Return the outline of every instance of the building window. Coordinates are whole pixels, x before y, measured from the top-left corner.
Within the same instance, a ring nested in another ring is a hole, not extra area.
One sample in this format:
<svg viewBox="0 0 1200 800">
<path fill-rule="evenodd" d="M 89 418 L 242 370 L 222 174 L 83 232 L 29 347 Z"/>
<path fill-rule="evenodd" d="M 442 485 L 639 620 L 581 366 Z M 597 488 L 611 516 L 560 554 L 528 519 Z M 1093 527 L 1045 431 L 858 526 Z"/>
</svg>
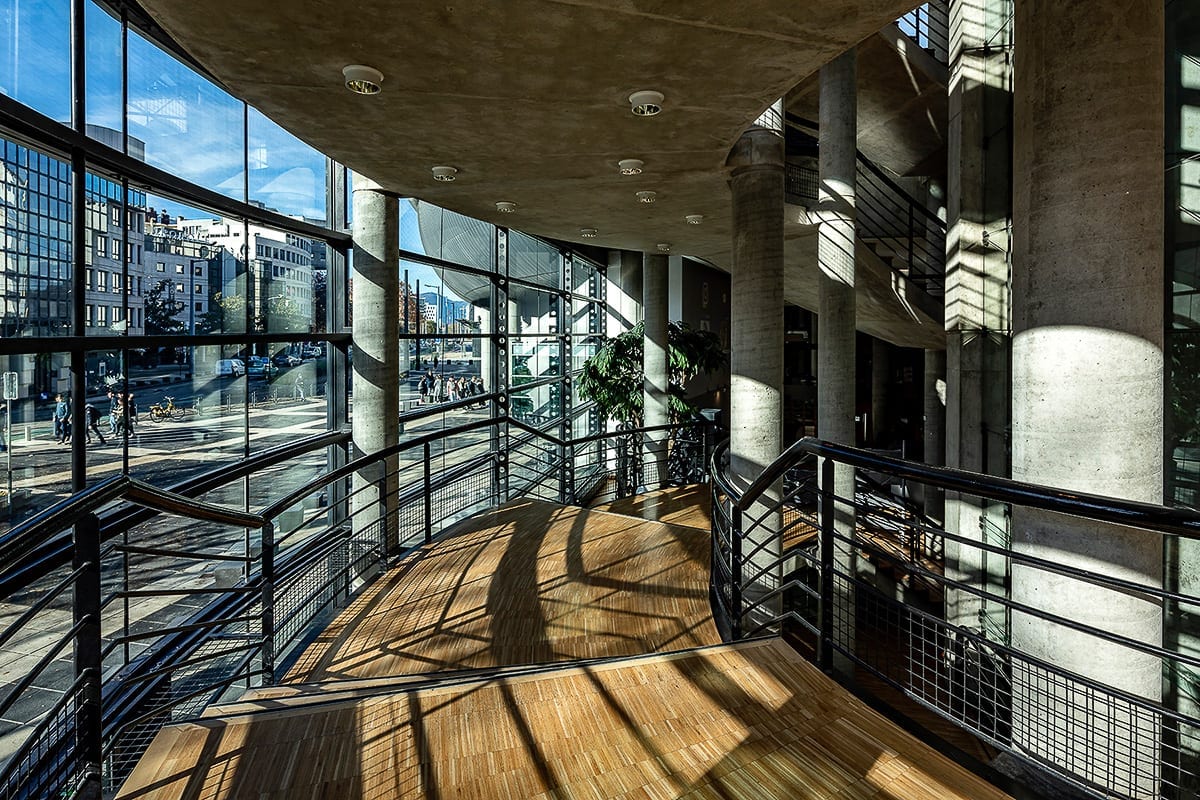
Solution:
<svg viewBox="0 0 1200 800">
<path fill-rule="evenodd" d="M 118 226 L 120 225 L 121 218 L 121 214 L 120 207 L 116 205 L 111 207 L 111 217 L 113 225 Z"/>
<path fill-rule="evenodd" d="M 175 264 L 175 271 L 178 276 L 184 274 L 184 264 Z"/>
<path fill-rule="evenodd" d="M 119 291 L 121 287 L 121 273 L 112 273 L 112 290 L 115 292 Z"/>
<path fill-rule="evenodd" d="M 97 282 L 96 291 L 100 292 L 104 292 L 108 291 L 108 279 L 109 273 L 104 270 L 97 270 Z"/>
<path fill-rule="evenodd" d="M 202 284 L 194 284 L 194 292 L 197 294 L 203 294 L 204 290 Z"/>
<path fill-rule="evenodd" d="M 93 320 L 94 311 L 94 307 L 90 304 L 85 306 L 85 325 L 88 327 L 92 327 L 94 323 Z"/>
<path fill-rule="evenodd" d="M 176 284 L 176 290 L 178 293 L 182 293 L 185 291 L 185 287 L 183 283 L 180 283 Z"/>
<path fill-rule="evenodd" d="M 112 239 L 111 252 L 113 260 L 120 260 L 121 242 L 119 239 Z"/>
<path fill-rule="evenodd" d="M 165 262 L 156 262 L 156 271 L 160 273 L 165 272 Z"/>
<path fill-rule="evenodd" d="M 104 305 L 97 305 L 97 327 L 107 327 L 108 323 L 108 307 Z"/>
<path fill-rule="evenodd" d="M 97 255 L 106 258 L 108 254 L 108 239 L 104 236 L 98 236 L 97 241 Z"/>
<path fill-rule="evenodd" d="M 89 268 L 85 270 L 85 287 L 88 291 L 93 289 L 93 270 Z"/>
<path fill-rule="evenodd" d="M 199 276 L 203 276 L 203 267 L 200 265 L 193 265 L 194 275 Z"/>
<path fill-rule="evenodd" d="M 194 310 L 198 312 L 204 312 L 204 304 L 201 302 L 196 302 L 195 305 Z"/>
</svg>

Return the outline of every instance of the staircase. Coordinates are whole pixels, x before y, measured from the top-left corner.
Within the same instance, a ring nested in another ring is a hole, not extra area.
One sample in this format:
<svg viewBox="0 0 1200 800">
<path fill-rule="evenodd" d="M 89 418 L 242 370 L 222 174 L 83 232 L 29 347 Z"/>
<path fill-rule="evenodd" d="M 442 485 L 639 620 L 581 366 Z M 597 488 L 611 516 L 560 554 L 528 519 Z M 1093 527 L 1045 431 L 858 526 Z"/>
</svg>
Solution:
<svg viewBox="0 0 1200 800">
<path fill-rule="evenodd" d="M 283 685 L 253 689 L 235 702 L 208 708 L 203 717 L 164 727 L 117 796 L 133 800 L 320 797 L 326 800 L 414 797 L 467 798 L 799 797 L 996 798 L 1007 797 L 875 714 L 777 638 L 722 645 L 717 635 L 708 600 L 709 534 L 701 528 L 668 524 L 615 513 L 523 500 L 477 515 L 393 569 L 360 596 L 294 662 Z"/>
</svg>

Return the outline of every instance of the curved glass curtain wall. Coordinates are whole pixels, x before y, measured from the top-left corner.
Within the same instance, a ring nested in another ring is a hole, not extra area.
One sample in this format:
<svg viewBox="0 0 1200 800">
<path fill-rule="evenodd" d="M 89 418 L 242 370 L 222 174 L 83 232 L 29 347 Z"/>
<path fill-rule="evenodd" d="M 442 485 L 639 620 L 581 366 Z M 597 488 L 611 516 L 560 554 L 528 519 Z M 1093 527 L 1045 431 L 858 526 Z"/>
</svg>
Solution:
<svg viewBox="0 0 1200 800">
<path fill-rule="evenodd" d="M 127 18 L 91 0 L 0 0 L 0 371 L 16 375 L 17 398 L 0 408 L 0 535 L 25 518 L 104 478 L 123 473 L 167 487 L 351 421 L 349 171 L 308 147 L 138 32 Z M 600 266 L 545 242 L 415 201 L 402 202 L 400 271 L 403 437 L 413 437 L 506 412 L 544 437 L 507 424 L 443 441 L 406 461 L 402 490 L 418 487 L 426 463 L 439 472 L 462 466 L 465 476 L 434 499 L 443 524 L 476 508 L 527 493 L 550 498 L 571 472 L 596 467 L 597 451 L 572 453 L 557 441 L 602 430 L 602 420 L 575 396 L 572 378 L 604 333 L 604 278 Z M 126 667 L 197 608 L 208 592 L 235 585 L 262 546 L 255 535 L 159 517 L 128 529 L 102 559 L 106 675 Z M 235 508 L 258 509 L 351 455 L 335 447 L 226 483 L 199 498 Z M 73 673 L 69 652 L 56 659 L 0 723 L 0 764 L 68 687 Z M 0 663 L 15 676 L 26 662 L 48 655 L 36 644 L 0 648 Z M 66 596 L 38 616 L 36 627 L 53 632 L 71 624 L 71 600 Z M 59 394 L 72 415 L 73 442 L 60 443 Z M 72 62 L 72 29 L 84 32 L 79 63 Z M 86 90 L 83 98 L 71 97 L 73 69 Z M 19 598 L 9 597 L 4 612 L 20 614 Z"/>
</svg>

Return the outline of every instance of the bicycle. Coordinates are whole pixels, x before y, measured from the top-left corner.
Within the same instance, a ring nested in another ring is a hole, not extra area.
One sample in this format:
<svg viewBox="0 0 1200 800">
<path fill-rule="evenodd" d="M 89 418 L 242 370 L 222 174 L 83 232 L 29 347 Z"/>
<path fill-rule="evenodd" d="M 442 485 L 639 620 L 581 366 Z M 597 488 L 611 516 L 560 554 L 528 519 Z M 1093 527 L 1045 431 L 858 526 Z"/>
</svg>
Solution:
<svg viewBox="0 0 1200 800">
<path fill-rule="evenodd" d="M 152 422 L 160 422 L 167 419 L 181 420 L 185 414 L 185 410 L 181 407 L 175 405 L 173 397 L 164 395 L 164 400 L 151 405 L 148 412 Z"/>
</svg>

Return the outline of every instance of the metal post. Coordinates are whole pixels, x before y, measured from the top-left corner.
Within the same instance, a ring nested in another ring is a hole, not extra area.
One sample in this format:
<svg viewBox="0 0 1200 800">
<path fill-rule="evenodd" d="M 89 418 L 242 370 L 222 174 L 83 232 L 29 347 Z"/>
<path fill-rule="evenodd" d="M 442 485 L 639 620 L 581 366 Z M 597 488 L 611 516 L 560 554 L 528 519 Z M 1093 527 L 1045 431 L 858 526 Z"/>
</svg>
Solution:
<svg viewBox="0 0 1200 800">
<path fill-rule="evenodd" d="M 271 685 L 275 684 L 275 585 L 274 562 L 275 552 L 274 525 L 273 521 L 266 521 L 261 532 L 261 631 L 262 637 L 261 656 L 264 685 Z"/>
<path fill-rule="evenodd" d="M 11 433 L 11 399 L 6 399 L 5 424 L 5 435 L 4 439 L 5 443 L 7 483 L 7 494 L 8 510 L 11 518 L 14 515 L 12 465 L 12 457 L 13 443 Z"/>
<path fill-rule="evenodd" d="M 829 458 L 823 458 L 821 464 L 821 482 L 819 490 L 820 516 L 820 593 L 819 622 L 820 640 L 818 644 L 818 665 L 823 671 L 830 672 L 833 667 L 833 641 L 834 563 L 835 499 L 834 480 L 835 462 Z"/>
<path fill-rule="evenodd" d="M 75 585 L 73 605 L 74 622 L 81 626 L 75 645 L 75 676 L 83 679 L 77 704 L 77 760 L 85 787 L 80 796 L 99 798 L 102 757 L 102 728 L 101 686 L 102 682 L 100 531 L 98 518 L 91 513 L 77 523 L 74 530 L 73 566 L 78 572 Z"/>
<path fill-rule="evenodd" d="M 425 512 L 425 543 L 430 544 L 432 537 L 432 512 L 431 479 L 431 467 L 430 463 L 431 459 L 430 446 L 429 442 L 425 442 L 423 446 L 424 472 L 424 492 L 423 492 Z"/>
<path fill-rule="evenodd" d="M 740 639 L 742 634 L 743 602 L 742 590 L 743 568 L 742 545 L 742 510 L 731 504 L 732 508 L 731 519 L 730 541 L 731 575 L 731 602 L 732 608 L 731 633 L 734 640 Z"/>
</svg>

